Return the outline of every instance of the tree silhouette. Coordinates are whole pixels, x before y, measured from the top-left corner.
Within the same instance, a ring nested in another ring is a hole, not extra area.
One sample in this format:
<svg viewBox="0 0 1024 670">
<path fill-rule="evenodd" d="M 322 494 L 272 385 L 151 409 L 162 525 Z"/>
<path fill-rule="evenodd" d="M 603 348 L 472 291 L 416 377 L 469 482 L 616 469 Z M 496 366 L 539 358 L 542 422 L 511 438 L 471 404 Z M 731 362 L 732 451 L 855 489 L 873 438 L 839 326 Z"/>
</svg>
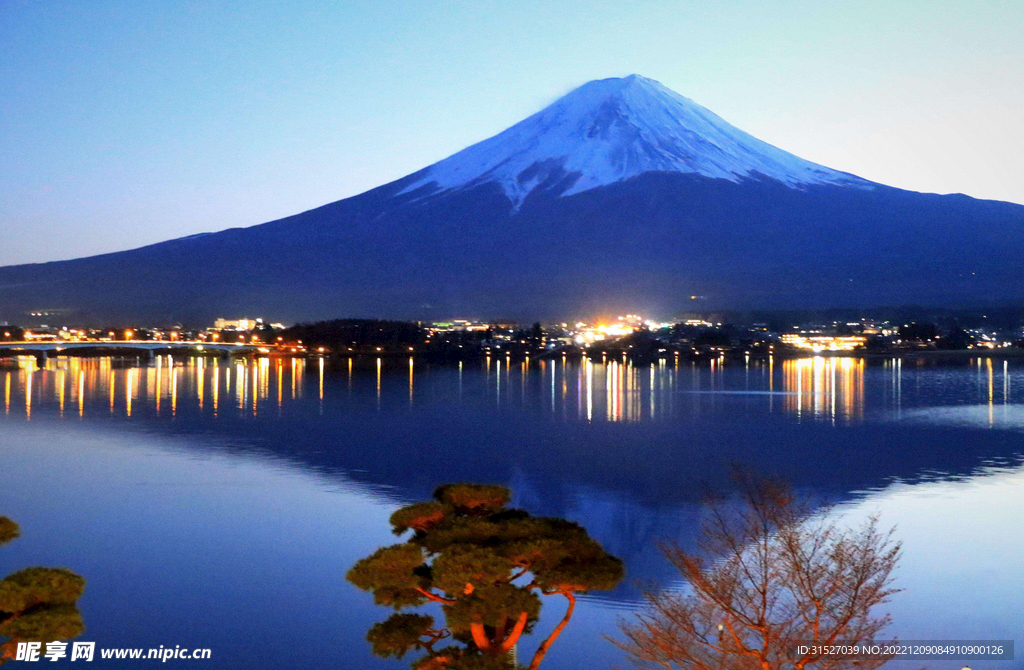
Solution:
<svg viewBox="0 0 1024 670">
<path fill-rule="evenodd" d="M 14 656 L 18 642 L 49 642 L 74 638 L 83 632 L 85 626 L 75 604 L 84 590 L 84 579 L 75 573 L 62 568 L 33 567 L 18 571 L 0 581 L 0 638 L 8 638 L 0 644 L 0 665 Z M 20 536 L 18 525 L 6 517 L 0 516 L 0 546 Z"/>
<path fill-rule="evenodd" d="M 438 627 L 433 616 L 398 612 L 370 629 L 367 638 L 377 656 L 401 658 L 412 650 L 426 652 L 411 665 L 416 670 L 504 670 L 518 667 L 510 653 L 523 634 L 530 633 L 538 619 L 542 596 L 561 595 L 569 601 L 564 617 L 539 646 L 528 668 L 535 670 L 573 615 L 577 593 L 613 588 L 623 577 L 622 561 L 609 554 L 577 524 L 559 518 L 533 517 L 526 511 L 508 508 L 510 490 L 499 485 L 453 484 L 439 487 L 434 493 L 434 501 L 413 504 L 396 511 L 389 520 L 397 536 L 413 531 L 406 542 L 382 548 L 355 564 L 346 578 L 360 589 L 373 592 L 376 603 L 399 610 L 440 603 L 446 623 Z"/>
<path fill-rule="evenodd" d="M 827 510 L 814 513 L 784 486 L 738 474 L 742 497 L 738 506 L 714 502 L 701 533 L 698 552 L 692 553 L 673 545 L 664 551 L 688 583 L 689 593 L 656 592 L 647 594 L 648 610 L 621 626 L 626 640 L 611 640 L 631 657 L 637 667 L 671 670 L 776 670 L 780 668 L 827 670 L 873 670 L 888 661 L 890 657 L 846 657 L 821 654 L 815 647 L 834 644 L 857 645 L 872 641 L 890 622 L 889 615 L 878 616 L 874 610 L 894 593 L 891 574 L 900 557 L 900 544 L 892 540 L 892 531 L 881 532 L 874 517 L 856 529 L 842 529 L 829 519 Z"/>
</svg>

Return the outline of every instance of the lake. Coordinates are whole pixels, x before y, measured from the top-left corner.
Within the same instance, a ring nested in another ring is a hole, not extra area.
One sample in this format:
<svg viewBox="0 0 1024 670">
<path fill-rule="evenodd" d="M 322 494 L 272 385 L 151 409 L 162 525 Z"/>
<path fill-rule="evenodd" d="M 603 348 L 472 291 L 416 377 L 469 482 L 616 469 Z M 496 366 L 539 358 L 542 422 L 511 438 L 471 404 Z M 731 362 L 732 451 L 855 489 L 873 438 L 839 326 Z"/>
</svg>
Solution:
<svg viewBox="0 0 1024 670">
<path fill-rule="evenodd" d="M 374 658 L 364 638 L 367 629 L 390 614 L 343 579 L 354 561 L 393 541 L 387 518 L 398 506 L 427 498 L 438 484 L 465 481 L 510 485 L 516 506 L 577 521 L 627 566 L 627 580 L 614 591 L 583 598 L 571 623 L 542 666 L 550 669 L 607 668 L 623 661 L 604 637 L 638 606 L 641 585 L 674 586 L 678 580 L 656 546 L 664 540 L 692 543 L 707 490 L 726 490 L 732 464 L 782 478 L 853 521 L 876 513 L 904 544 L 890 631 L 907 639 L 1024 639 L 1024 362 L 983 357 L 939 365 L 926 360 L 823 358 L 730 364 L 665 361 L 640 368 L 621 361 L 588 362 L 495 360 L 442 366 L 404 359 L 271 359 L 244 361 L 160 357 L 154 360 L 55 358 L 38 370 L 34 359 L 19 359 L 0 369 L 0 513 L 21 524 L 22 537 L 0 549 L 0 576 L 29 565 L 66 566 L 88 581 L 80 605 L 87 631 L 79 638 L 104 647 L 205 647 L 214 660 L 168 662 L 222 668 L 407 668 L 409 662 Z M 545 600 L 537 632 L 518 645 L 529 655 L 564 613 L 563 600 Z M 964 662 L 926 662 L 929 667 L 960 667 Z"/>
</svg>

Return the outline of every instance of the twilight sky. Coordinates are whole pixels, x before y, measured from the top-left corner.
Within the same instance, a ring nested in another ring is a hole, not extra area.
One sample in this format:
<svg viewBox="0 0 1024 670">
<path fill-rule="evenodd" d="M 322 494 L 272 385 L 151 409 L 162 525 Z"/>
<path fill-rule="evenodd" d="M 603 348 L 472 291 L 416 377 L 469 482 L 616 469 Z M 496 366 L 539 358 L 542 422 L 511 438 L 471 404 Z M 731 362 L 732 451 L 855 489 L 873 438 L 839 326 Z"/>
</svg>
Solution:
<svg viewBox="0 0 1024 670">
<path fill-rule="evenodd" d="M 502 130 L 587 80 L 635 73 L 654 78 L 755 136 L 812 161 L 901 188 L 1024 202 L 1024 5 L 1019 1 L 726 2 L 499 1 L 431 2 L 140 2 L 0 0 L 0 265 L 61 259 L 124 249 L 189 234 L 260 223 L 350 196 L 407 174 Z"/>
</svg>

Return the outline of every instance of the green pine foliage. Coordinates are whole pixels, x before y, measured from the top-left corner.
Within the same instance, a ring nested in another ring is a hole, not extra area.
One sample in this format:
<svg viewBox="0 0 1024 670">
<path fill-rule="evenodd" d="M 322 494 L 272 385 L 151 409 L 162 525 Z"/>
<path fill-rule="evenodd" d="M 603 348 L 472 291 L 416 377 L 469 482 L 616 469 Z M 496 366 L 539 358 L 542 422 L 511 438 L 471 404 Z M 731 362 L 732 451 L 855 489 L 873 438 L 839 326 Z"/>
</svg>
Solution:
<svg viewBox="0 0 1024 670">
<path fill-rule="evenodd" d="M 400 614 L 396 613 L 383 622 L 377 623 L 371 628 L 366 637 L 371 644 L 374 654 L 386 658 L 390 657 L 401 658 L 411 649 L 419 647 L 422 638 L 428 636 L 433 627 L 434 620 L 431 616 L 419 614 Z"/>
<path fill-rule="evenodd" d="M 376 602 L 399 610 L 441 603 L 446 625 L 436 628 L 432 616 L 399 613 L 371 628 L 367 638 L 377 656 L 400 658 L 412 650 L 427 652 L 412 663 L 415 670 L 510 670 L 517 667 L 509 653 L 521 636 L 534 630 L 544 596 L 561 595 L 569 601 L 565 618 L 537 650 L 529 667 L 533 670 L 571 617 L 577 593 L 614 588 L 623 578 L 623 562 L 607 553 L 580 525 L 560 518 L 535 517 L 523 510 L 508 508 L 512 493 L 504 486 L 462 483 L 440 486 L 434 493 L 434 501 L 416 503 L 395 511 L 390 520 L 395 535 L 409 534 L 405 542 L 380 549 L 357 563 L 348 573 L 347 579 L 360 589 L 373 593 Z M 434 648 L 442 639 L 458 643 Z"/>
<path fill-rule="evenodd" d="M 0 638 L 7 638 L 0 641 L 0 663 L 9 656 L 18 642 L 49 642 L 74 638 L 84 632 L 84 624 L 75 604 L 84 591 L 85 580 L 74 572 L 61 568 L 30 567 L 16 572 L 0 580 Z M 0 545 L 19 537 L 19 526 L 6 517 L 0 517 Z"/>
<path fill-rule="evenodd" d="M 445 510 L 444 506 L 438 502 L 425 502 L 414 504 L 400 509 L 391 515 L 390 522 L 396 535 L 400 535 L 410 529 L 419 530 L 426 530 L 440 522 L 443 518 Z"/>
<path fill-rule="evenodd" d="M 0 625 L 0 634 L 15 641 L 38 641 L 44 643 L 59 640 L 66 640 L 79 636 L 84 630 L 84 624 L 78 609 L 73 605 L 65 604 L 38 607 L 19 617 L 10 619 Z"/>
<path fill-rule="evenodd" d="M 0 545 L 4 544 L 19 537 L 20 533 L 18 525 L 8 518 L 0 516 Z"/>
<path fill-rule="evenodd" d="M 463 513 L 484 513 L 496 511 L 508 504 L 511 498 L 511 493 L 506 487 L 495 485 L 485 485 L 462 483 L 444 485 L 436 489 L 433 495 L 439 502 Z"/>
</svg>

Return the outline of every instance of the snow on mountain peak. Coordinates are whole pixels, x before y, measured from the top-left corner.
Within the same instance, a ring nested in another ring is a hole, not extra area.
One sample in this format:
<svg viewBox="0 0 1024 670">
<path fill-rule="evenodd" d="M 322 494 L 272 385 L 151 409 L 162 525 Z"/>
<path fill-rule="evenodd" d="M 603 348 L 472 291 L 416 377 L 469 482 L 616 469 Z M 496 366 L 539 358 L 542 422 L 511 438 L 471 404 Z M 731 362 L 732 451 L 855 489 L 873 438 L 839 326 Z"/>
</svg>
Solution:
<svg viewBox="0 0 1024 670">
<path fill-rule="evenodd" d="M 622 181 L 646 172 L 671 172 L 695 174 L 737 182 L 745 178 L 770 178 L 796 188 L 812 184 L 871 185 L 858 177 L 809 162 L 748 135 L 703 107 L 649 78 L 631 76 L 590 81 L 560 98 L 551 105 L 493 137 L 473 145 L 427 168 L 404 192 L 434 184 L 439 191 L 455 190 L 490 182 L 498 183 L 516 206 L 536 187 L 557 184 L 563 196 Z"/>
</svg>

